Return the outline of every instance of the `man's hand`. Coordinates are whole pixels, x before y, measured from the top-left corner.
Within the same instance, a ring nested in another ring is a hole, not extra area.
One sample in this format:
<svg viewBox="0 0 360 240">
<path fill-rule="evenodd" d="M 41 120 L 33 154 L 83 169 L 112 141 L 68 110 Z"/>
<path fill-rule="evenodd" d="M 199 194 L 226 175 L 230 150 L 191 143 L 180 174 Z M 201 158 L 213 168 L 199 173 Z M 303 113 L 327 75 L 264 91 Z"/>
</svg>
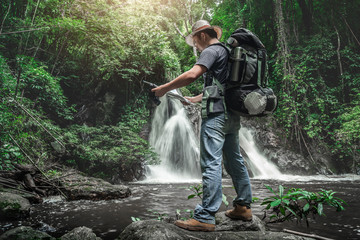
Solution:
<svg viewBox="0 0 360 240">
<path fill-rule="evenodd" d="M 194 103 L 198 103 L 202 101 L 202 98 L 203 94 L 199 94 L 199 95 L 193 97 L 189 97 L 185 96 L 184 98 L 185 98 L 191 102 Z M 189 105 L 189 104 L 185 102 L 181 102 L 185 105 Z"/>
<path fill-rule="evenodd" d="M 165 84 L 163 85 L 161 85 L 156 88 L 151 89 L 151 91 L 155 93 L 155 96 L 160 97 L 164 96 L 168 91 L 166 88 Z"/>
</svg>

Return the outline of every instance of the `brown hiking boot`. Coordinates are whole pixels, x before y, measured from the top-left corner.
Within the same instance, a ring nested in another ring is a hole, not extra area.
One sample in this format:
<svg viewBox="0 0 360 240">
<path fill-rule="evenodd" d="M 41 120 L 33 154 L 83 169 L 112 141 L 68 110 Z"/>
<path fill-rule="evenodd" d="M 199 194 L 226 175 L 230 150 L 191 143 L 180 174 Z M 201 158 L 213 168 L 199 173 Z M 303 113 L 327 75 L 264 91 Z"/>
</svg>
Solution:
<svg viewBox="0 0 360 240">
<path fill-rule="evenodd" d="M 175 225 L 181 228 L 193 231 L 214 231 L 215 229 L 215 224 L 212 224 L 200 222 L 194 219 L 188 219 L 190 220 L 183 221 L 179 220 L 175 221 Z"/>
<path fill-rule="evenodd" d="M 235 204 L 235 208 L 231 210 L 226 211 L 225 215 L 230 218 L 233 219 L 237 220 L 250 221 L 252 220 L 252 213 L 251 209 L 246 207 L 247 206 L 243 206 Z"/>
</svg>

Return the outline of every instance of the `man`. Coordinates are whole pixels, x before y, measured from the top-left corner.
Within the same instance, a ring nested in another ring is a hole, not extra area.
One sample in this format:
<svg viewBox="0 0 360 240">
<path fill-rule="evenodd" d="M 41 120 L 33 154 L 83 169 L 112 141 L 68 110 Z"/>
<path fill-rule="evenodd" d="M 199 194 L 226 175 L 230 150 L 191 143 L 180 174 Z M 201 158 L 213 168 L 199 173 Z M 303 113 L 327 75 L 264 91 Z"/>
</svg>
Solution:
<svg viewBox="0 0 360 240">
<path fill-rule="evenodd" d="M 188 100 L 194 103 L 202 102 L 202 122 L 200 136 L 200 161 L 202 173 L 203 193 L 202 205 L 197 205 L 195 209 L 193 218 L 186 221 L 176 221 L 175 225 L 185 229 L 197 231 L 215 231 L 215 213 L 219 210 L 222 200 L 222 156 L 224 152 L 224 165 L 227 171 L 231 176 L 237 195 L 233 202 L 235 208 L 226 212 L 226 216 L 235 219 L 241 219 L 247 221 L 253 220 L 250 205 L 252 200 L 250 180 L 240 152 L 239 139 L 240 117 L 227 110 L 224 101 L 223 94 L 228 68 L 227 69 L 228 54 L 226 49 L 219 43 L 222 33 L 221 27 L 211 26 L 206 20 L 199 20 L 192 27 L 192 33 L 185 38 L 188 45 L 196 47 L 201 54 L 195 65 L 188 71 L 182 74 L 173 80 L 152 90 L 156 96 L 161 97 L 167 92 L 173 89 L 185 86 L 193 82 L 203 74 L 205 81 L 203 94 L 193 97 L 187 97 Z"/>
</svg>

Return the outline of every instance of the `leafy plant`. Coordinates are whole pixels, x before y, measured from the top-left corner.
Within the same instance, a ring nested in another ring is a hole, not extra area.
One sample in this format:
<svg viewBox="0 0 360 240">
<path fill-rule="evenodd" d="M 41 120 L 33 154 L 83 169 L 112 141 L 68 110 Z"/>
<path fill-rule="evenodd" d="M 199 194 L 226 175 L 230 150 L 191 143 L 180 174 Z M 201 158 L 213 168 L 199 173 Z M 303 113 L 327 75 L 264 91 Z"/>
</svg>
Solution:
<svg viewBox="0 0 360 240">
<path fill-rule="evenodd" d="M 193 198 L 197 196 L 198 197 L 201 199 L 202 199 L 203 192 L 202 189 L 203 188 L 202 184 L 197 184 L 199 185 L 192 185 L 187 188 L 193 192 L 195 193 L 188 195 L 187 200 L 188 198 L 188 200 Z M 227 196 L 224 194 L 222 194 L 222 202 L 225 204 L 226 208 L 229 204 L 229 202 L 227 200 Z"/>
<path fill-rule="evenodd" d="M 141 221 L 141 219 L 136 217 L 131 216 L 132 223 L 133 222 Z"/>
<path fill-rule="evenodd" d="M 188 214 L 188 217 L 182 217 L 181 215 L 181 211 L 180 209 L 176 209 L 176 219 L 185 220 L 190 219 L 188 218 L 193 218 L 194 214 L 194 211 L 191 209 L 187 209 L 183 210 L 183 212 Z"/>
<path fill-rule="evenodd" d="M 199 185 L 192 185 L 187 188 L 192 191 L 193 193 L 194 191 L 194 194 L 190 194 L 187 198 L 188 200 L 193 198 L 197 196 L 198 197 L 201 199 L 202 199 L 202 193 L 203 195 L 202 188 L 202 184 L 197 184 Z"/>
<path fill-rule="evenodd" d="M 270 217 L 271 223 L 276 222 L 281 222 L 291 220 L 295 218 L 299 221 L 304 220 L 306 221 L 307 226 L 309 226 L 308 218 L 311 213 L 313 216 L 317 215 L 321 216 L 325 215 L 324 212 L 324 205 L 328 205 L 332 207 L 336 208 L 336 211 L 340 211 L 344 210 L 343 204 L 347 203 L 343 200 L 333 195 L 337 192 L 330 190 L 322 190 L 316 193 L 312 192 L 309 192 L 299 188 L 297 189 L 291 188 L 284 194 L 285 188 L 281 185 L 279 185 L 279 191 L 275 192 L 270 186 L 266 185 L 264 186 L 275 195 L 265 198 L 261 205 L 266 205 L 264 212 L 264 219 L 266 216 L 266 211 L 271 209 L 273 214 Z"/>
<path fill-rule="evenodd" d="M 150 209 L 147 211 L 152 213 L 152 214 L 155 218 L 155 220 L 162 221 L 169 215 L 165 213 L 161 213 L 155 210 Z"/>
</svg>

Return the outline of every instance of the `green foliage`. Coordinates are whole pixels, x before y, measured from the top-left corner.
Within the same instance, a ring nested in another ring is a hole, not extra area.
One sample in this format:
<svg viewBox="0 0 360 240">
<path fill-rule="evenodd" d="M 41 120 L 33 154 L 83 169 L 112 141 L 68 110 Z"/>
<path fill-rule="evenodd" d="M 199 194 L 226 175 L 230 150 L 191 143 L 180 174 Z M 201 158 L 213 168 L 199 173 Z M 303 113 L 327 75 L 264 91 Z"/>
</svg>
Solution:
<svg viewBox="0 0 360 240">
<path fill-rule="evenodd" d="M 22 163 L 23 159 L 23 156 L 20 150 L 17 146 L 13 146 L 7 143 L 3 144 L 5 145 L 0 146 L 0 170 L 13 170 L 14 168 L 13 163 Z"/>
<path fill-rule="evenodd" d="M 343 204 L 347 204 L 343 200 L 339 198 L 334 196 L 335 192 L 331 190 L 322 190 L 316 193 L 307 191 L 300 189 L 291 188 L 285 193 L 285 188 L 281 185 L 279 185 L 279 191 L 275 192 L 270 186 L 264 185 L 273 195 L 273 196 L 265 198 L 261 205 L 266 205 L 266 208 L 264 210 L 266 216 L 266 210 L 271 210 L 274 214 L 270 216 L 271 222 L 281 222 L 291 220 L 296 218 L 299 222 L 304 219 L 309 227 L 309 223 L 308 219 L 310 214 L 313 216 L 317 215 L 321 216 L 325 215 L 324 212 L 324 205 L 328 205 L 332 207 L 336 208 L 336 211 L 340 211 L 344 210 Z"/>
<path fill-rule="evenodd" d="M 118 124 L 130 128 L 130 130 L 136 133 L 140 133 L 144 125 L 149 122 L 150 115 L 150 111 L 147 107 L 149 99 L 148 99 L 147 95 L 143 95 L 141 96 L 134 101 L 136 102 L 126 105 L 123 109 L 124 114 L 122 114 L 120 123 Z"/>
<path fill-rule="evenodd" d="M 149 148 L 148 142 L 140 137 L 128 127 L 122 125 L 118 126 L 89 127 L 85 125 L 71 125 L 64 134 L 64 141 L 68 143 L 71 153 L 71 160 L 74 159 L 77 165 L 81 170 L 91 174 L 102 172 L 102 174 L 111 175 L 115 174 L 124 175 L 131 170 L 133 166 L 142 165 L 140 164 L 155 155 Z"/>
<path fill-rule="evenodd" d="M 243 18 L 245 9 L 247 8 L 247 4 L 243 5 L 239 2 L 241 1 L 234 0 L 230 0 L 228 1 L 222 1 L 218 7 L 213 10 L 214 11 L 213 16 L 211 23 L 214 25 L 222 26 L 221 27 L 223 30 L 223 34 L 222 41 L 225 41 L 229 36 L 230 38 L 231 33 L 241 26 L 241 19 Z"/>
<path fill-rule="evenodd" d="M 52 178 L 53 178 L 57 177 L 61 175 L 62 174 L 55 169 L 50 169 L 45 173 L 47 177 Z"/>
<path fill-rule="evenodd" d="M 67 99 L 64 95 L 59 83 L 59 79 L 50 75 L 47 70 L 46 66 L 35 60 L 31 57 L 22 56 L 18 56 L 17 60 L 19 65 L 21 69 L 21 78 L 22 80 L 19 88 L 24 91 L 24 96 L 34 101 L 34 104 L 39 103 L 43 110 L 49 113 L 54 117 L 58 118 L 62 118 L 66 120 L 71 120 L 74 109 L 67 106 Z"/>
</svg>

